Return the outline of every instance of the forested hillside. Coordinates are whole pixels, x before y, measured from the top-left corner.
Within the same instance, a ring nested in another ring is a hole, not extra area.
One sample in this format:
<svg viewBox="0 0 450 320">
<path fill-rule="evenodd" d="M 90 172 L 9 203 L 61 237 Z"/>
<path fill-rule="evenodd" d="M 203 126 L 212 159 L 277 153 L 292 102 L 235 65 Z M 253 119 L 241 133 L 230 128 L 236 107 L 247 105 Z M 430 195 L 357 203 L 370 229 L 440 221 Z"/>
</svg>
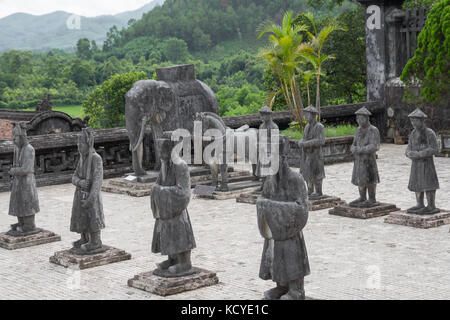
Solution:
<svg viewBox="0 0 450 320">
<path fill-rule="evenodd" d="M 68 12 L 58 11 L 42 15 L 34 15 L 23 13 L 16 13 L 0 19 L 0 53 L 12 49 L 42 51 L 46 51 L 53 48 L 73 50 L 78 39 L 83 37 L 87 37 L 101 45 L 106 38 L 106 33 L 114 24 L 121 28 L 127 26 L 129 19 L 138 19 L 142 17 L 143 13 L 148 12 L 158 5 L 162 4 L 165 0 L 149 0 L 148 4 L 139 9 L 121 13 L 116 15 L 104 15 L 96 17 L 80 17 L 80 25 L 76 27 L 67 27 L 68 21 L 70 26 L 70 17 L 74 15 Z"/>
<path fill-rule="evenodd" d="M 68 54 L 56 49 L 45 54 L 17 51 L 10 51 L 0 56 L 0 107 L 34 107 L 45 93 L 50 93 L 55 104 L 81 104 L 92 91 L 114 75 L 132 72 L 143 72 L 150 78 L 154 77 L 156 67 L 186 63 L 195 63 L 197 77 L 211 86 L 219 100 L 221 115 L 231 115 L 257 112 L 265 102 L 267 93 L 274 84 L 274 79 L 264 60 L 257 53 L 268 44 L 266 36 L 258 39 L 257 28 L 269 19 L 279 24 L 286 10 L 292 10 L 295 16 L 311 10 L 319 25 L 335 18 L 348 30 L 332 35 L 326 45 L 327 54 L 334 54 L 336 59 L 327 62 L 321 87 L 322 95 L 322 105 L 347 102 L 357 102 L 365 99 L 364 12 L 357 4 L 345 1 L 339 6 L 330 5 L 334 1 L 326 0 L 319 5 L 311 6 L 307 0 L 166 0 L 165 4 L 143 15 L 142 19 L 132 20 L 127 28 L 120 29 L 116 27 L 110 28 L 103 46 L 99 46 L 91 39 L 83 38 L 78 41 L 76 54 Z M 274 109 L 286 108 L 283 101 L 278 99 Z M 310 89 L 315 90 L 313 82 Z"/>
</svg>

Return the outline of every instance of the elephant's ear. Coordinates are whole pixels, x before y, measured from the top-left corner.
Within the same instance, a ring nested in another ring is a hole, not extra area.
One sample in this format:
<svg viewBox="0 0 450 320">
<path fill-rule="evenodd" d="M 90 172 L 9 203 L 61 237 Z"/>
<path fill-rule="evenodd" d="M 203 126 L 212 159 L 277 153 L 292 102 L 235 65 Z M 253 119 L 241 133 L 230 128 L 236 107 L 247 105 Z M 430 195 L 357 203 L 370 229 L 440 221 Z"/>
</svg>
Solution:
<svg viewBox="0 0 450 320">
<path fill-rule="evenodd" d="M 175 105 L 175 95 L 173 91 L 170 87 L 163 87 L 159 88 L 158 93 L 159 94 L 161 99 L 157 99 L 161 102 L 161 105 L 158 105 L 158 108 L 165 111 L 165 112 L 169 112 Z"/>
</svg>

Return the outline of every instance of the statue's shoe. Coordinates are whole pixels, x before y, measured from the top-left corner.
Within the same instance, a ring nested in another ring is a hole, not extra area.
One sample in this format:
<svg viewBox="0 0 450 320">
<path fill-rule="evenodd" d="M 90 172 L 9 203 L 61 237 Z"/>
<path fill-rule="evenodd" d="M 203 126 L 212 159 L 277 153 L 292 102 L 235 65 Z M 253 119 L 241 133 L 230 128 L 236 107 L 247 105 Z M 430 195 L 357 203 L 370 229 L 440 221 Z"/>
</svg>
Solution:
<svg viewBox="0 0 450 320">
<path fill-rule="evenodd" d="M 81 240 L 78 240 L 72 243 L 73 247 L 77 249 L 78 249 L 83 245 L 88 243 L 88 240 L 84 241 L 86 240 L 79 239 Z"/>
<path fill-rule="evenodd" d="M 176 262 L 175 261 L 167 260 L 156 264 L 158 269 L 162 270 L 166 270 L 170 267 L 176 264 Z"/>
<path fill-rule="evenodd" d="M 187 276 L 197 273 L 196 269 L 189 265 L 181 264 L 175 264 L 177 265 L 170 266 L 167 270 L 155 269 L 153 272 L 154 275 L 166 278 L 175 278 Z"/>
<path fill-rule="evenodd" d="M 349 203 L 349 206 L 354 207 L 359 207 L 361 203 L 362 203 L 366 201 L 366 199 L 359 198 Z"/>
<path fill-rule="evenodd" d="M 305 294 L 304 292 L 289 290 L 289 292 L 284 295 L 279 299 L 281 300 L 305 300 Z"/>
<path fill-rule="evenodd" d="M 12 231 L 17 231 L 17 228 L 22 225 L 19 223 L 14 224 L 10 225 Z"/>
<path fill-rule="evenodd" d="M 7 235 L 15 237 L 24 237 L 37 234 L 43 231 L 42 230 L 42 229 L 37 228 L 33 229 L 35 230 L 25 231 L 20 228 L 15 229 L 17 230 L 10 230 L 5 234 Z"/>
<path fill-rule="evenodd" d="M 423 208 L 416 213 L 416 214 L 423 215 L 431 215 L 435 214 L 440 213 L 440 209 L 436 208 L 428 207 L 428 206 L 424 208 Z"/>
<path fill-rule="evenodd" d="M 100 244 L 94 244 L 88 243 L 82 245 L 78 248 L 73 248 L 72 247 L 71 252 L 78 255 L 92 255 L 102 253 L 107 251 L 108 247 L 103 246 L 100 242 Z"/>
<path fill-rule="evenodd" d="M 408 209 L 407 208 L 407 213 L 418 214 L 424 209 L 425 209 L 425 207 L 419 206 L 416 206 L 412 207 Z"/>
<path fill-rule="evenodd" d="M 264 300 L 277 300 L 279 299 L 289 291 L 288 287 L 287 287 L 278 286 L 274 288 L 266 291 L 264 293 Z"/>
<path fill-rule="evenodd" d="M 320 200 L 326 198 L 327 196 L 322 194 L 314 193 L 308 196 L 309 198 L 309 200 Z"/>
<path fill-rule="evenodd" d="M 379 205 L 379 203 L 375 201 L 367 200 L 365 201 L 360 203 L 359 206 L 359 207 L 364 208 L 371 208 Z"/>
</svg>

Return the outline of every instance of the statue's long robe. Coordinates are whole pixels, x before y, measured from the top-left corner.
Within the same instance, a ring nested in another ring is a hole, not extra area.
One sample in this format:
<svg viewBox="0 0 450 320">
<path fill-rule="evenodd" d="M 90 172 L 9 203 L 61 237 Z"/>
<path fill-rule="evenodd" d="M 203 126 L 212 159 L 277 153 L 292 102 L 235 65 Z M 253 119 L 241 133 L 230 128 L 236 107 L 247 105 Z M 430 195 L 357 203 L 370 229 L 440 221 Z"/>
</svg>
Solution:
<svg viewBox="0 0 450 320">
<path fill-rule="evenodd" d="M 303 148 L 301 156 L 300 171 L 303 177 L 306 181 L 310 181 L 321 180 L 325 178 L 324 163 L 324 156 L 322 151 L 322 147 L 325 143 L 325 128 L 321 123 L 317 122 L 312 126 L 309 124 L 307 124 L 304 131 L 304 135 L 302 141 L 306 143 L 306 144 Z"/>
<path fill-rule="evenodd" d="M 309 274 L 310 270 L 307 252 L 302 230 L 306 224 L 308 217 L 308 205 L 307 192 L 304 180 L 299 174 L 288 168 L 289 172 L 288 176 L 279 177 L 281 175 L 270 176 L 265 183 L 262 196 L 257 199 L 257 207 L 258 225 L 261 234 L 265 239 L 261 262 L 259 275 L 261 279 L 266 280 L 271 279 L 278 283 L 286 284 L 290 281 L 296 280 Z"/>
<path fill-rule="evenodd" d="M 153 214 L 156 219 L 154 229 L 152 245 L 152 252 L 167 255 L 174 255 L 194 249 L 196 245 L 192 227 L 187 210 L 191 195 L 190 184 L 190 176 L 187 164 L 182 160 L 176 164 L 171 161 L 161 167 L 160 174 L 151 194 L 151 207 Z"/>
<path fill-rule="evenodd" d="M 39 203 L 34 172 L 35 156 L 35 149 L 29 144 L 27 144 L 16 152 L 14 161 L 16 174 L 13 178 L 11 192 L 9 208 L 9 215 L 19 217 L 33 216 L 40 211 Z"/>
<path fill-rule="evenodd" d="M 412 163 L 409 183 L 408 187 L 409 191 L 418 192 L 430 191 L 439 189 L 439 183 L 434 163 L 433 156 L 438 153 L 438 145 L 436 136 L 433 130 L 427 128 L 422 132 L 415 130 L 412 131 L 409 137 L 409 143 L 406 152 L 407 156 L 410 151 L 415 151 L 420 153 L 421 159 L 412 159 Z"/>
<path fill-rule="evenodd" d="M 376 153 L 380 147 L 380 135 L 378 130 L 375 126 L 371 125 L 367 128 L 363 128 L 359 127 L 356 132 L 353 143 L 353 146 L 363 148 L 364 153 L 354 153 L 354 164 L 352 176 L 352 183 L 357 186 L 365 186 L 373 184 L 378 184 L 380 181 L 376 159 Z"/>
<path fill-rule="evenodd" d="M 82 197 L 82 188 L 78 186 L 80 181 L 86 179 L 88 166 L 88 159 L 84 160 L 81 156 L 76 169 L 76 170 L 72 177 L 72 182 L 76 187 L 73 203 L 71 220 L 70 231 L 80 233 L 90 233 L 99 231 L 105 228 L 105 224 L 102 200 L 101 193 L 101 189 L 103 181 L 103 164 L 101 156 L 94 152 L 92 155 L 91 173 L 90 177 L 91 181 L 89 189 L 89 194 L 88 198 L 92 205 L 90 208 L 83 208 L 81 203 Z"/>
</svg>

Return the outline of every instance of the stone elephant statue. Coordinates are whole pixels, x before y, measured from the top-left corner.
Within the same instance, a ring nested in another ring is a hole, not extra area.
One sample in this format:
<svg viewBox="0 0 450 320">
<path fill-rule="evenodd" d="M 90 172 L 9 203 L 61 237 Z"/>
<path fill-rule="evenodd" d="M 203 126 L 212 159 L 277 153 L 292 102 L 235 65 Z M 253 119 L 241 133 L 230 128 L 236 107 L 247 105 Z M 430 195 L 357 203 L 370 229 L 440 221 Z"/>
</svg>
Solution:
<svg viewBox="0 0 450 320">
<path fill-rule="evenodd" d="M 146 125 L 149 121 L 151 127 L 155 153 L 155 171 L 160 169 L 160 149 L 157 142 L 163 135 L 163 131 L 173 131 L 177 129 L 186 129 L 193 133 L 195 114 L 199 112 L 209 112 L 218 113 L 218 104 L 215 95 L 207 85 L 195 78 L 194 65 L 183 65 L 157 69 L 157 80 L 138 80 L 125 96 L 126 101 L 125 110 L 126 125 L 130 141 L 130 150 L 132 154 L 133 169 L 136 176 L 143 176 L 147 174 L 143 167 L 143 143 Z"/>
</svg>

